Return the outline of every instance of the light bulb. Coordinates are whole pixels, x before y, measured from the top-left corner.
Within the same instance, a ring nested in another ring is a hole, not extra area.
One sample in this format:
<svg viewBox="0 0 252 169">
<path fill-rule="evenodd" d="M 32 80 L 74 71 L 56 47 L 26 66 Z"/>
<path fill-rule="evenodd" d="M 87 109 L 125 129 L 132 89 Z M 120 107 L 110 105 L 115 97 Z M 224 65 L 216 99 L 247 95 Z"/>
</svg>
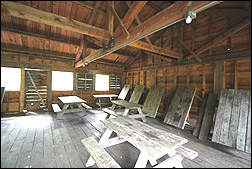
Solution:
<svg viewBox="0 0 252 169">
<path fill-rule="evenodd" d="M 191 23 L 192 19 L 191 16 L 187 16 L 186 21 L 187 24 Z"/>
</svg>

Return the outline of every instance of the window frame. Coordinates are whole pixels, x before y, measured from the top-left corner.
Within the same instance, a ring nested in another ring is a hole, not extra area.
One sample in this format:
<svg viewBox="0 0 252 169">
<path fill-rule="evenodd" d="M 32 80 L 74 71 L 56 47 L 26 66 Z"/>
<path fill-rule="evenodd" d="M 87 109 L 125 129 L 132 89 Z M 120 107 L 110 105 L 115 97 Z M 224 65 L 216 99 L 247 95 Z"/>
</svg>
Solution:
<svg viewBox="0 0 252 169">
<path fill-rule="evenodd" d="M 76 90 L 80 90 L 78 91 L 85 90 L 94 90 L 94 83 L 95 81 L 94 74 L 90 73 L 76 73 Z M 83 81 L 84 81 L 84 88 L 80 89 L 78 87 L 79 78 L 78 75 L 84 75 L 85 76 Z M 92 88 L 87 88 L 87 76 L 90 75 L 92 76 Z"/>
</svg>

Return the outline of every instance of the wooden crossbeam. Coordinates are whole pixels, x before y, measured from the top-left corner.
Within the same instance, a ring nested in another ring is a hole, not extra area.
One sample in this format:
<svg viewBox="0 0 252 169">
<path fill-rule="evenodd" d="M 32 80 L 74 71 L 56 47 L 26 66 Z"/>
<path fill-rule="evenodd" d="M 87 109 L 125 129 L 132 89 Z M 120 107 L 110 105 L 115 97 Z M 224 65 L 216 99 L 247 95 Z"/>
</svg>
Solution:
<svg viewBox="0 0 252 169">
<path fill-rule="evenodd" d="M 175 32 L 176 31 L 172 31 L 169 36 L 164 45 L 163 46 L 163 47 L 160 51 L 161 54 L 166 48 L 168 44 L 172 39 L 173 36 Z"/>
<path fill-rule="evenodd" d="M 14 2 L 6 1 L 1 1 L 1 4 L 5 10 L 2 11 L 1 14 L 6 15 L 14 16 L 20 18 L 32 21 L 49 25 L 76 32 L 94 37 L 99 38 L 106 40 L 108 40 L 111 38 L 110 31 L 106 30 L 93 26 L 71 19 L 52 13 L 39 10 L 25 5 Z"/>
<path fill-rule="evenodd" d="M 95 5 L 91 15 L 90 19 L 88 23 L 89 25 L 93 25 L 94 22 L 97 17 L 98 13 L 99 6 L 101 5 L 103 1 L 95 1 Z"/>
<path fill-rule="evenodd" d="M 150 40 L 148 36 L 145 37 L 145 38 L 151 49 L 154 51 L 154 47 Z M 141 25 L 142 24 L 138 16 L 136 14 L 135 19 L 138 25 Z M 126 1 L 127 4 L 130 9 L 131 5 L 129 1 Z M 147 2 L 147 1 L 146 0 L 146 2 Z M 133 4 L 132 3 L 132 5 L 133 5 Z"/>
<path fill-rule="evenodd" d="M 169 62 L 172 62 L 172 59 L 168 58 L 167 57 L 156 54 L 149 52 L 145 51 L 144 53 L 151 55 L 160 59 L 165 60 Z"/>
<path fill-rule="evenodd" d="M 114 33 L 114 17 L 111 11 L 109 9 L 108 13 L 108 17 L 109 21 L 108 25 L 108 29 L 112 37 L 113 37 Z M 114 9 L 114 1 L 111 1 L 111 5 Z"/>
<path fill-rule="evenodd" d="M 197 56 L 187 45 L 186 47 L 185 43 L 181 40 L 179 41 L 186 50 L 190 52 L 190 53 L 198 62 L 202 62 L 202 60 L 198 57 L 200 56 Z"/>
<path fill-rule="evenodd" d="M 119 30 L 121 30 L 123 34 L 126 38 L 127 39 L 129 39 L 130 35 L 130 34 L 127 29 L 124 25 L 120 18 L 113 7 L 112 8 L 111 2 L 108 1 L 107 4 L 109 5 L 107 5 L 109 10 L 110 10 L 114 17 L 118 20 L 120 28 L 122 28 Z"/>
<path fill-rule="evenodd" d="M 143 24 L 129 30 L 130 35 L 129 39 L 125 40 L 124 36 L 121 36 L 115 39 L 115 45 L 111 48 L 105 51 L 101 49 L 84 58 L 84 59 L 76 63 L 75 66 L 76 68 L 81 66 L 84 64 L 89 63 L 102 57 L 113 52 L 126 46 L 138 40 L 158 31 L 165 28 L 178 21 L 183 19 L 184 15 L 187 10 L 187 6 L 188 2 L 184 1 L 178 1 L 173 4 L 162 11 L 158 13 L 144 22 Z M 194 10 L 202 11 L 210 6 L 220 3 L 221 2 L 201 1 L 194 1 L 192 2 L 191 3 L 191 9 Z M 204 6 L 204 8 L 200 7 Z"/>
<path fill-rule="evenodd" d="M 231 36 L 242 29 L 247 26 L 251 23 L 251 19 L 249 18 L 247 18 L 243 20 L 234 26 L 230 29 L 226 31 L 225 31 L 221 34 L 201 47 L 199 48 L 195 51 L 193 52 L 197 55 L 198 55 L 215 46 L 219 43 Z M 190 59 L 194 56 L 190 55 L 189 54 L 188 59 Z"/>
<path fill-rule="evenodd" d="M 34 82 L 32 76 L 31 76 L 29 71 L 27 71 L 27 75 L 28 74 L 31 81 L 39 97 L 41 101 L 44 106 L 45 109 L 46 107 L 46 106 L 43 100 L 43 99 L 40 94 L 35 83 Z"/>
<path fill-rule="evenodd" d="M 128 29 L 134 20 L 142 9 L 147 2 L 148 1 L 133 1 L 132 5 L 130 5 L 129 9 L 122 20 L 122 22 L 124 25 L 126 29 Z M 119 37 L 118 36 L 120 32 L 120 28 L 118 27 L 117 27 L 114 34 L 115 37 Z"/>
</svg>

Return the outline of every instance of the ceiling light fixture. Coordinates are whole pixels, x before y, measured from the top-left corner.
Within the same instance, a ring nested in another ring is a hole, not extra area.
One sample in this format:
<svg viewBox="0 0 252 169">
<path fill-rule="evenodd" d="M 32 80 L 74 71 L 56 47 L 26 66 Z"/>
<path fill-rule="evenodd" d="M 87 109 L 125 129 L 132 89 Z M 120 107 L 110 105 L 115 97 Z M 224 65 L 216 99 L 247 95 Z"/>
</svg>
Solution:
<svg viewBox="0 0 252 169">
<path fill-rule="evenodd" d="M 186 22 L 187 24 L 191 23 L 192 20 L 196 18 L 196 12 L 192 10 L 188 10 L 185 15 Z"/>
</svg>

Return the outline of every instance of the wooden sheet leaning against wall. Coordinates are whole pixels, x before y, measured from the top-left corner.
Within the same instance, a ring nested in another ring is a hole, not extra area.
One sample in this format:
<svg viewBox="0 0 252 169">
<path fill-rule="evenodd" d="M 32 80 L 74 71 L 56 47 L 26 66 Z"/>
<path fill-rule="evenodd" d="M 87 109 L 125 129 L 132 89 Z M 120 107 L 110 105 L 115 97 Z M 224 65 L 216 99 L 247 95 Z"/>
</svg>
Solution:
<svg viewBox="0 0 252 169">
<path fill-rule="evenodd" d="M 164 67 L 158 66 L 154 66 L 150 68 L 140 70 L 136 69 L 130 70 L 126 72 L 126 83 L 130 84 L 134 86 L 138 84 L 144 84 L 148 88 L 150 87 L 152 76 L 151 70 L 155 70 L 154 78 L 156 85 L 165 85 L 165 93 L 170 94 L 179 86 L 184 86 L 197 87 L 196 95 L 202 98 L 206 93 L 215 93 L 216 81 L 216 61 L 211 61 L 201 64 L 193 64 Z M 222 71 L 219 72 L 223 74 L 223 88 L 247 89 L 251 89 L 251 60 L 250 56 L 245 58 L 239 58 L 224 60 L 222 62 Z M 199 104 L 195 98 L 189 115 L 198 115 L 199 108 Z M 158 112 L 162 113 L 166 105 L 160 106 L 160 107 Z"/>
</svg>

